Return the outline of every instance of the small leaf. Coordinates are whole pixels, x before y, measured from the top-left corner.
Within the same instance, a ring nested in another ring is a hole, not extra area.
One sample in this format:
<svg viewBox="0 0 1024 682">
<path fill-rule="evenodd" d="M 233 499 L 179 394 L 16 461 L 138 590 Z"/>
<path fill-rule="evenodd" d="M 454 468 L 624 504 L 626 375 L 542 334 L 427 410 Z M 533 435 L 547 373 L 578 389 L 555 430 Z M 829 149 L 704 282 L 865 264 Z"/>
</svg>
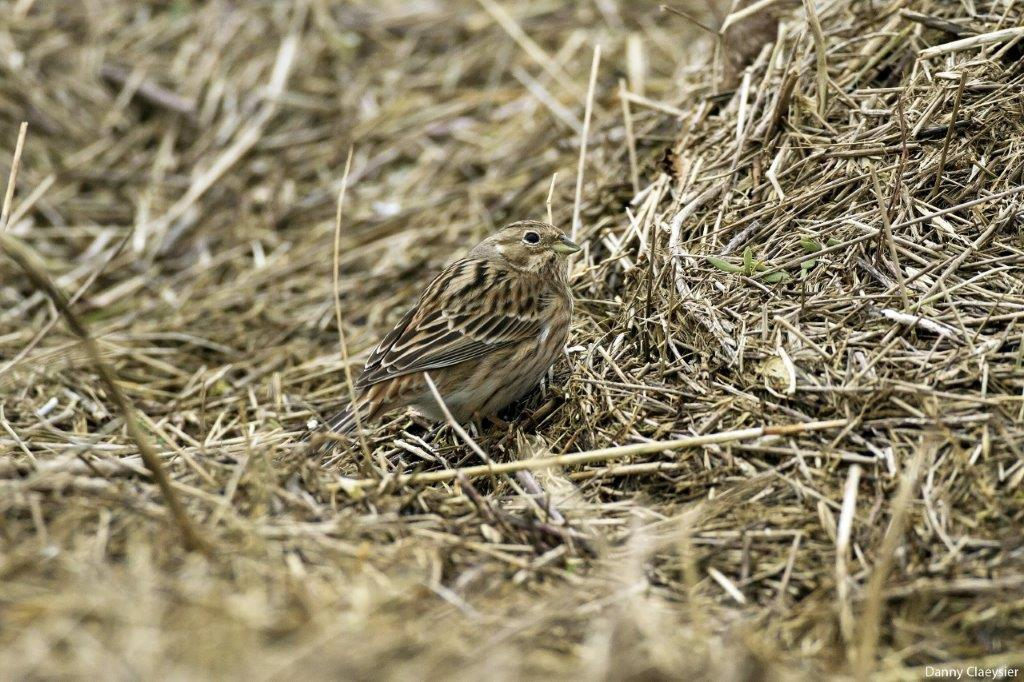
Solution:
<svg viewBox="0 0 1024 682">
<path fill-rule="evenodd" d="M 790 279 L 787 273 L 781 271 L 777 271 L 765 275 L 761 278 L 764 282 L 771 283 L 779 283 L 787 281 Z"/>
<path fill-rule="evenodd" d="M 808 238 L 800 238 L 800 244 L 803 249 L 809 253 L 815 253 L 819 251 L 823 248 L 821 244 L 815 240 Z"/>
<path fill-rule="evenodd" d="M 752 248 L 748 245 L 743 252 L 743 269 L 745 274 L 749 275 L 753 273 L 755 265 Z"/>
<path fill-rule="evenodd" d="M 739 273 L 743 272 L 743 269 L 724 260 L 712 257 L 707 257 L 706 259 L 709 264 L 722 271 L 729 273 Z"/>
<path fill-rule="evenodd" d="M 817 263 L 819 259 L 811 259 L 801 263 L 801 269 L 805 271 L 812 269 Z"/>
<path fill-rule="evenodd" d="M 838 246 L 842 243 L 841 241 L 835 238 L 829 238 L 827 241 L 827 245 L 830 247 Z"/>
</svg>

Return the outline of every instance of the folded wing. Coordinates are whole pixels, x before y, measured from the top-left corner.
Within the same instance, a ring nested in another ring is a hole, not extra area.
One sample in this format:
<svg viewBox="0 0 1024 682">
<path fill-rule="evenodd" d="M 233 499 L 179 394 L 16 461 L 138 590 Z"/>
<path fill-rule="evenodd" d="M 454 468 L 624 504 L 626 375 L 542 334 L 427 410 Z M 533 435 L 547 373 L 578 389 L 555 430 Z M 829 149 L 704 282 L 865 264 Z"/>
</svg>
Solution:
<svg viewBox="0 0 1024 682">
<path fill-rule="evenodd" d="M 445 367 L 481 357 L 502 348 L 536 338 L 543 331 L 542 310 L 546 302 L 533 279 L 487 260 L 461 260 L 451 265 L 430 284 L 417 304 L 381 342 L 371 354 L 356 387 L 363 388 L 394 377 Z"/>
</svg>

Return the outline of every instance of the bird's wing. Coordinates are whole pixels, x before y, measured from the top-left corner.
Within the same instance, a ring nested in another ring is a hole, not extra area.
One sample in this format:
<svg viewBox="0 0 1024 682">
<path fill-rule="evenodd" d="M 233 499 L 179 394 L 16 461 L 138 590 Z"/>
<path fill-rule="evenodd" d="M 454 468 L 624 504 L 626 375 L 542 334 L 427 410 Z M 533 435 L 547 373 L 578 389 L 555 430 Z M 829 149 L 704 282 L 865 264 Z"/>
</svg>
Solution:
<svg viewBox="0 0 1024 682">
<path fill-rule="evenodd" d="M 357 382 L 357 388 L 363 388 L 394 377 L 449 366 L 486 355 L 498 349 L 536 337 L 543 329 L 542 315 L 546 300 L 536 280 L 487 260 L 465 259 L 452 264 L 429 285 L 418 302 L 372 352 Z"/>
</svg>

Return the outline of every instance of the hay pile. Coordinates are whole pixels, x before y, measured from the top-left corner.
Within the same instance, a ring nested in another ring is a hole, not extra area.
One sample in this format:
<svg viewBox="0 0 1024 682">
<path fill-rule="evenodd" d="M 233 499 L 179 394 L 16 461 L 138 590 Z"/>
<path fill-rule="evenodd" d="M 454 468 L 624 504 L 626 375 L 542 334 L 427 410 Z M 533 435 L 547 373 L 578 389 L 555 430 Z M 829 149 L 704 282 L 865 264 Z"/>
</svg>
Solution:
<svg viewBox="0 0 1024 682">
<path fill-rule="evenodd" d="M 5 676 L 448 677 L 802 677 L 831 672 L 916 677 L 930 664 L 1021 665 L 1024 503 L 1022 204 L 1024 177 L 1024 8 L 1005 0 L 819 3 L 813 17 L 790 11 L 762 51 L 708 59 L 716 41 L 652 3 L 448 3 L 286 4 L 86 3 L 74 8 L 41 1 L 6 6 L 0 36 L 0 141 L 12 149 L 20 120 L 30 124 L 7 235 L 35 249 L 116 372 L 189 517 L 213 552 L 189 552 L 92 359 L 39 289 L 7 258 L 0 259 L 0 650 Z M 516 474 L 445 473 L 480 461 L 452 429 L 398 414 L 369 433 L 364 466 L 356 448 L 312 461 L 296 441 L 310 418 L 334 410 L 344 398 L 332 282 L 335 203 L 349 146 L 355 147 L 340 238 L 339 304 L 353 363 L 401 314 L 434 271 L 503 221 L 543 217 L 552 172 L 554 222 L 569 225 L 593 43 L 602 43 L 579 227 L 587 248 L 572 270 L 578 313 L 567 356 L 544 389 L 523 402 L 510 429 L 477 433 L 476 442 L 498 463 L 689 437 L 719 438 L 702 449 L 637 448 L 646 452 L 537 472 L 541 496 Z M 846 425 L 801 434 L 721 439 L 722 432 L 830 420 Z"/>
</svg>

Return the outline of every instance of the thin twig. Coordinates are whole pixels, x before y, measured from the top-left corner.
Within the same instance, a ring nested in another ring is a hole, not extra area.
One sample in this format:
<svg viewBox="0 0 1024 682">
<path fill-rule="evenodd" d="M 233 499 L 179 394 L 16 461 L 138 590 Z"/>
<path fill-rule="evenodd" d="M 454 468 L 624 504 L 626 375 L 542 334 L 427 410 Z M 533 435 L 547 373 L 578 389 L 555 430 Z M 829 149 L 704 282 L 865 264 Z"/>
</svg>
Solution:
<svg viewBox="0 0 1024 682">
<path fill-rule="evenodd" d="M 955 96 L 951 115 L 941 151 L 932 191 L 929 195 L 929 202 L 936 196 L 940 189 L 948 152 L 951 141 L 955 130 L 962 96 L 966 82 L 966 70 L 961 72 L 957 90 Z"/>
<path fill-rule="evenodd" d="M 9 175 L 8 184 L 6 189 L 2 206 L 0 210 L 0 236 L 5 231 L 14 196 L 20 161 L 27 132 L 28 122 L 22 122 L 20 126 Z"/>
<path fill-rule="evenodd" d="M 900 262 L 898 253 L 893 236 L 891 220 L 889 213 L 889 206 L 886 200 L 875 168 L 872 166 L 870 170 L 873 188 L 879 207 L 879 211 L 882 219 L 884 240 L 886 244 L 896 277 L 904 310 L 909 309 L 909 301 L 907 293 L 904 274 Z"/>
<path fill-rule="evenodd" d="M 628 156 L 630 168 L 630 177 L 632 185 L 634 197 L 638 194 L 640 190 L 637 157 L 635 133 L 633 127 L 633 122 L 628 99 L 624 95 L 626 89 L 624 79 L 619 79 L 619 96 L 621 104 L 626 135 Z"/>
<path fill-rule="evenodd" d="M 802 0 L 807 15 L 807 19 L 813 39 L 815 49 L 816 61 L 817 103 L 818 115 L 824 118 L 827 103 L 828 69 L 825 37 L 820 22 L 818 18 L 814 0 Z"/>
<path fill-rule="evenodd" d="M 661 5 L 660 10 L 664 12 L 668 12 L 684 18 L 693 25 L 712 35 L 717 36 L 720 32 L 705 24 L 690 14 L 682 10 L 672 6 L 666 5 Z"/>
<path fill-rule="evenodd" d="M 552 174 L 548 192 L 545 203 L 548 223 L 552 225 L 554 224 L 553 217 L 553 195 L 555 188 L 557 176 L 557 171 Z"/>
<path fill-rule="evenodd" d="M 984 46 L 991 44 L 1010 40 L 1024 35 L 1024 27 L 1014 27 L 995 31 L 958 40 L 921 50 L 919 54 L 920 58 L 925 59 Z"/>
<path fill-rule="evenodd" d="M 768 436 L 782 436 L 837 428 L 847 425 L 847 419 L 833 420 L 750 428 L 671 440 L 605 448 L 578 453 L 511 462 L 506 462 L 441 471 L 395 476 L 384 480 L 388 484 L 401 487 L 416 484 L 426 484 L 453 480 L 461 474 L 469 478 L 526 470 L 539 470 L 551 468 L 560 468 L 624 457 L 685 449 L 706 445 L 748 440 Z M 343 479 L 336 487 L 343 490 L 364 489 L 379 485 L 381 481 Z"/>
<path fill-rule="evenodd" d="M 601 45 L 597 44 L 594 49 L 587 95 L 583 131 L 581 138 L 580 151 L 577 170 L 577 176 L 573 212 L 573 218 L 571 232 L 572 239 L 576 240 L 580 224 L 580 215 L 586 153 L 592 114 L 595 87 L 601 54 Z"/>
<path fill-rule="evenodd" d="M 349 397 L 349 402 L 356 424 L 357 435 L 364 458 L 356 462 L 364 476 L 370 474 L 372 457 L 365 433 L 355 391 L 355 386 L 349 356 L 347 340 L 343 319 L 340 295 L 340 244 L 342 219 L 344 203 L 354 150 L 350 145 L 348 152 L 336 205 L 335 226 L 333 244 L 332 273 L 333 295 L 336 323 L 338 331 L 340 351 Z M 386 471 L 386 466 L 381 462 L 381 471 Z"/>
<path fill-rule="evenodd" d="M 897 492 L 891 503 L 891 518 L 878 552 L 878 557 L 865 591 L 866 601 L 860 620 L 860 640 L 857 650 L 856 667 L 857 679 L 868 680 L 874 668 L 884 600 L 884 588 L 893 564 L 897 547 L 902 543 L 907 520 L 910 513 L 910 504 L 916 488 L 920 470 L 926 457 L 935 451 L 937 443 L 934 439 L 927 444 L 921 444 L 905 470 Z"/>
<path fill-rule="evenodd" d="M 844 490 L 842 504 L 836 538 L 836 553 L 835 566 L 838 606 L 842 636 L 848 644 L 852 639 L 854 624 L 850 595 L 850 579 L 848 566 L 851 532 L 856 509 L 857 489 L 860 479 L 861 469 L 858 464 L 853 464 L 849 470 Z"/>
</svg>

